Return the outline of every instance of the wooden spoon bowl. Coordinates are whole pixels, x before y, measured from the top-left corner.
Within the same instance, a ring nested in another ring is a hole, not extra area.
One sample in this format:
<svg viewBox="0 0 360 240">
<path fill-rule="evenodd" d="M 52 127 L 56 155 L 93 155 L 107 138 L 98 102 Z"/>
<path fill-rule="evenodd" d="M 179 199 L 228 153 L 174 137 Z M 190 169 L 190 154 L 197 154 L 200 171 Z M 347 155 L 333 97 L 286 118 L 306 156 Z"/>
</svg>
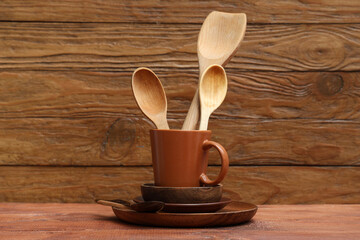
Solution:
<svg viewBox="0 0 360 240">
<path fill-rule="evenodd" d="M 225 98 L 227 91 L 227 79 L 225 71 L 222 66 L 215 64 L 208 67 L 205 71 L 200 81 L 199 88 L 199 92 L 201 107 L 201 114 L 200 125 L 199 130 L 207 130 L 208 123 L 210 115 L 219 107 Z"/>
<path fill-rule="evenodd" d="M 165 93 L 162 85 L 160 81 L 154 72 L 147 68 L 139 68 L 134 71 L 132 78 L 132 88 L 134 96 L 139 107 L 144 114 L 155 124 L 158 129 L 169 129 L 169 128 L 166 116 L 167 112 L 167 102 Z"/>
</svg>

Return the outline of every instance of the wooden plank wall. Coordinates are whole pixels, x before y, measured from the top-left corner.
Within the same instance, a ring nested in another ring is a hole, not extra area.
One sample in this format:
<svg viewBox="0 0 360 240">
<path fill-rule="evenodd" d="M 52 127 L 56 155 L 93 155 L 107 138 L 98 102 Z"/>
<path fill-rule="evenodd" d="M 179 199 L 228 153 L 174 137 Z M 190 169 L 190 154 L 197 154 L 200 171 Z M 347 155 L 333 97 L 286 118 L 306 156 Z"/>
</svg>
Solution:
<svg viewBox="0 0 360 240">
<path fill-rule="evenodd" d="M 139 66 L 150 67 L 158 74 L 164 85 L 168 97 L 169 121 L 171 127 L 180 128 L 197 85 L 198 67 L 196 52 L 197 36 L 203 20 L 211 10 L 246 13 L 248 17 L 247 32 L 240 50 L 226 68 L 229 80 L 229 91 L 224 103 L 211 118 L 209 128 L 213 130 L 213 137 L 228 149 L 232 166 L 223 185 L 241 199 L 258 204 L 329 203 L 360 203 L 360 4 L 359 0 L 299 1 L 236 0 L 214 1 L 125 1 L 103 0 L 64 1 L 4 0 L 0 2 L 0 201 L 29 202 L 92 202 L 94 198 L 130 198 L 139 194 L 139 184 L 152 181 L 152 175 L 148 131 L 152 127 L 136 106 L 130 87 L 131 72 Z M 215 152 L 210 160 L 210 172 L 213 176 L 219 169 Z"/>
</svg>

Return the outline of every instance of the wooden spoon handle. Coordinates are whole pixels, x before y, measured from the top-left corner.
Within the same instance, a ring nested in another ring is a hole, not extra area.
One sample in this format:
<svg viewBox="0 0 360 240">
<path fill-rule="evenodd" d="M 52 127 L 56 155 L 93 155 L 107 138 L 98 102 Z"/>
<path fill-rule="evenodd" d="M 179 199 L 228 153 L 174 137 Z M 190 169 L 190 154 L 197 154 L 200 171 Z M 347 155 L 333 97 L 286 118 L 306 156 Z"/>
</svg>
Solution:
<svg viewBox="0 0 360 240">
<path fill-rule="evenodd" d="M 206 110 L 207 109 L 202 108 L 201 111 L 200 122 L 199 126 L 199 130 L 207 130 L 208 126 L 209 118 L 211 114 L 212 113 Z"/>
<path fill-rule="evenodd" d="M 199 120 L 200 110 L 199 96 L 198 89 L 197 89 L 192 101 L 186 117 L 182 127 L 182 130 L 195 130 L 196 128 L 196 126 Z"/>
<path fill-rule="evenodd" d="M 122 208 L 126 207 L 130 208 L 130 204 L 129 203 L 124 201 L 124 202 L 119 203 L 111 201 L 103 200 L 96 200 L 96 203 L 107 206 L 117 207 L 118 208 Z"/>
</svg>

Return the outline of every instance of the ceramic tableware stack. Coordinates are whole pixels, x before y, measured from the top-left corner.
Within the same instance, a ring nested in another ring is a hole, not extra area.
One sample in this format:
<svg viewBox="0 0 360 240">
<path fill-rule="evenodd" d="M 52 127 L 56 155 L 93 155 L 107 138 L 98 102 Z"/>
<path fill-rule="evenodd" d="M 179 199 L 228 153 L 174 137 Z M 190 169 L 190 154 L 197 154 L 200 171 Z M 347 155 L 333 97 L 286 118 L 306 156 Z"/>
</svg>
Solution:
<svg viewBox="0 0 360 240">
<path fill-rule="evenodd" d="M 221 144 L 211 140 L 211 131 L 207 129 L 210 115 L 220 106 L 226 96 L 227 88 L 227 76 L 223 67 L 227 64 L 238 48 L 244 36 L 246 27 L 246 15 L 242 13 L 236 14 L 219 12 L 215 11 L 209 14 L 203 24 L 198 38 L 199 78 L 199 85 L 181 130 L 170 129 L 166 118 L 167 108 L 166 95 L 160 80 L 152 70 L 142 67 L 134 71 L 132 78 L 132 88 L 137 103 L 142 112 L 154 123 L 156 129 L 150 130 L 150 134 L 154 182 L 141 184 L 141 196 L 134 198 L 131 203 L 121 200 L 106 201 L 102 200 L 98 203 L 112 206 L 117 217 L 124 221 L 132 223 L 159 226 L 188 227 L 213 226 L 219 226 L 239 223 L 250 220 L 256 213 L 257 207 L 251 204 L 238 202 L 222 196 L 223 188 L 221 183 L 227 173 L 229 166 L 229 160 L 227 152 Z M 220 156 L 221 162 L 221 168 L 216 178 L 211 178 L 207 175 L 208 153 L 210 148 L 215 148 Z"/>
</svg>

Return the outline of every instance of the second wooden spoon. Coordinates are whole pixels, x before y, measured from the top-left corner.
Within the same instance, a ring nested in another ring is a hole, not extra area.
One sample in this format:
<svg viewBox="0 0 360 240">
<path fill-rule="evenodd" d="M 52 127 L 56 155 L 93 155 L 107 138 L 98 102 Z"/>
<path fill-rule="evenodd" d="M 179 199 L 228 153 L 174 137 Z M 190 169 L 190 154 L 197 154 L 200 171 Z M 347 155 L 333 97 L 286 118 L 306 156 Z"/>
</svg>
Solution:
<svg viewBox="0 0 360 240">
<path fill-rule="evenodd" d="M 201 79 L 200 78 L 199 91 L 200 103 L 201 107 L 200 130 L 207 130 L 208 123 L 210 115 L 219 107 L 225 98 L 227 91 L 227 79 L 225 71 L 222 66 L 215 64 L 208 67 L 204 72 Z"/>
<path fill-rule="evenodd" d="M 142 112 L 155 124 L 158 129 L 169 129 L 166 114 L 167 116 L 167 102 L 165 93 L 162 85 L 160 81 L 154 72 L 147 68 L 139 68 L 134 71 L 132 78 L 132 89 L 137 103 Z"/>
</svg>

